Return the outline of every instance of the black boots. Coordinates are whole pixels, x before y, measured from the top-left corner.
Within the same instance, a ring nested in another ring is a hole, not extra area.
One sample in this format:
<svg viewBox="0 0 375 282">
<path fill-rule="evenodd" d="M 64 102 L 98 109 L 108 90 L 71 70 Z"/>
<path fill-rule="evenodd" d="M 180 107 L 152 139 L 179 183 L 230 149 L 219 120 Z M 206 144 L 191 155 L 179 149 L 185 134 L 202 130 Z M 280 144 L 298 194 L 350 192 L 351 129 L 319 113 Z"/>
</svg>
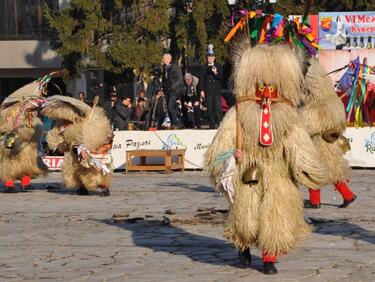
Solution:
<svg viewBox="0 0 375 282">
<path fill-rule="evenodd" d="M 77 195 L 89 195 L 89 191 L 85 188 L 83 187 L 81 187 L 76 191 Z"/>
<path fill-rule="evenodd" d="M 241 264 L 247 267 L 251 266 L 252 258 L 251 259 L 250 249 L 245 249 L 243 252 L 239 251 L 238 255 Z M 274 264 L 274 262 L 263 262 L 263 273 L 267 275 L 270 275 L 275 274 L 278 272 Z"/>
<path fill-rule="evenodd" d="M 110 196 L 110 192 L 109 188 L 105 187 L 106 188 L 101 188 L 101 191 L 100 196 L 104 197 L 109 196 Z M 89 195 L 89 191 L 85 188 L 84 187 L 80 187 L 77 191 L 77 194 L 80 195 Z"/>
<path fill-rule="evenodd" d="M 353 195 L 352 199 L 350 200 L 344 200 L 343 204 L 339 205 L 338 208 L 345 208 L 349 206 L 352 202 L 354 202 L 357 197 L 355 196 L 357 195 Z"/>
<path fill-rule="evenodd" d="M 250 249 L 245 249 L 245 250 L 241 252 L 240 250 L 239 253 L 239 259 L 241 264 L 245 266 L 250 266 L 251 264 L 251 258 Z"/>
<path fill-rule="evenodd" d="M 101 192 L 100 196 L 103 197 L 105 197 L 110 196 L 110 192 L 109 188 L 101 188 Z"/>
<path fill-rule="evenodd" d="M 304 207 L 307 208 L 317 209 L 321 207 L 321 204 L 313 204 L 309 201 L 311 200 L 304 200 Z"/>
<path fill-rule="evenodd" d="M 13 187 L 5 187 L 2 192 L 5 193 L 18 193 L 18 191 Z"/>
<path fill-rule="evenodd" d="M 274 265 L 274 262 L 264 262 L 263 265 L 263 273 L 267 275 L 277 274 L 277 270 Z"/>
</svg>

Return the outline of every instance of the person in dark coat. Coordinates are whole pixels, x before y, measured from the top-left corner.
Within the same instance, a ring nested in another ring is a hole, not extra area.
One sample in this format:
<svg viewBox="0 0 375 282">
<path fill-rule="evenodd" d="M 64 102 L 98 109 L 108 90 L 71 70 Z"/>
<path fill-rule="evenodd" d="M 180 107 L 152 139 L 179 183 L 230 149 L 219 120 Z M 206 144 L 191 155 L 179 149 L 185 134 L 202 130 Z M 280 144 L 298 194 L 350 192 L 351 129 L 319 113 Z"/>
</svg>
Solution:
<svg viewBox="0 0 375 282">
<path fill-rule="evenodd" d="M 117 98 L 116 92 L 115 90 L 111 90 L 104 101 L 103 101 L 102 105 L 101 105 L 105 112 L 108 119 L 110 120 L 111 124 L 113 124 L 114 110 L 114 106 L 116 102 Z"/>
<path fill-rule="evenodd" d="M 156 91 L 154 97 L 153 95 L 152 102 L 151 115 L 153 122 L 155 122 L 157 126 L 157 129 L 162 129 L 162 125 L 168 113 L 166 97 L 164 95 L 163 91 L 160 89 Z"/>
<path fill-rule="evenodd" d="M 185 93 L 185 88 L 183 80 L 182 72 L 180 66 L 172 62 L 172 57 L 169 53 L 164 54 L 162 59 L 163 61 L 163 78 L 162 83 L 163 89 L 166 95 L 168 100 L 168 109 L 172 123 L 172 127 L 176 128 L 180 128 L 182 125 L 181 119 L 178 117 L 177 112 L 176 105 L 181 104 L 181 98 Z"/>
<path fill-rule="evenodd" d="M 215 56 L 211 48 L 211 53 L 209 49 L 207 57 L 207 63 L 202 66 L 200 81 L 201 92 L 201 96 L 205 98 L 207 103 L 209 122 L 209 126 L 211 129 L 219 127 L 218 126 L 223 119 L 223 115 L 221 103 L 221 91 L 223 75 L 223 70 L 221 65 L 215 62 Z"/>
<path fill-rule="evenodd" d="M 129 97 L 124 97 L 120 100 L 117 100 L 114 106 L 113 122 L 113 126 L 115 130 L 127 130 L 128 128 L 128 123 L 131 118 L 132 113 L 131 100 Z"/>
</svg>

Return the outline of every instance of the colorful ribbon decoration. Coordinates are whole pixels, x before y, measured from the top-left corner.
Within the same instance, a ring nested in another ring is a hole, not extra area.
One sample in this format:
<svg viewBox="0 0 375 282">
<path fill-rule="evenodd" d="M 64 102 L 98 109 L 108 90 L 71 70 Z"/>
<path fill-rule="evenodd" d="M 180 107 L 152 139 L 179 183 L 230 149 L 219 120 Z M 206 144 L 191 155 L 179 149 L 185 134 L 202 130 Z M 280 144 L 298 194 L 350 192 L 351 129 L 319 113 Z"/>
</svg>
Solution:
<svg viewBox="0 0 375 282">
<path fill-rule="evenodd" d="M 368 79 L 368 75 L 375 73 L 373 69 L 366 64 L 360 63 L 359 57 L 358 57 L 348 65 L 349 68 L 340 79 L 338 83 L 335 88 L 346 92 L 346 94 L 349 98 L 347 106 L 346 105 L 347 120 L 349 123 L 354 113 L 354 123 L 356 128 L 363 127 L 364 123 L 364 119 L 371 127 L 371 122 L 370 117 L 368 114 L 369 110 L 367 105 L 370 97 L 370 89 Z"/>
<path fill-rule="evenodd" d="M 256 44 L 262 44 L 266 43 L 268 44 L 275 43 L 275 44 L 283 42 L 292 45 L 297 45 L 306 50 L 313 56 L 316 56 L 319 46 L 314 40 L 312 30 L 308 24 L 304 22 L 300 23 L 298 19 L 293 20 L 286 18 L 279 14 L 267 14 L 250 11 L 241 10 L 239 12 L 242 16 L 234 26 L 234 14 L 231 19 L 233 27 L 224 40 L 224 42 L 229 42 L 238 31 L 243 29 L 248 24 L 250 39 Z"/>
</svg>

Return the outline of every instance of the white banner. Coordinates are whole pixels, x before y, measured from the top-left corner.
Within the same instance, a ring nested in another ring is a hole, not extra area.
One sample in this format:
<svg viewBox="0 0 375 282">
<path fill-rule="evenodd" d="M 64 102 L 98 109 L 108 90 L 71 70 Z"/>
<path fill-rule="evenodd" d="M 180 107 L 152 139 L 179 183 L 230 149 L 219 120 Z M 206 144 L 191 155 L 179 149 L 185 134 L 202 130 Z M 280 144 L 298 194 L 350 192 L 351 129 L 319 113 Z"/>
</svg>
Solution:
<svg viewBox="0 0 375 282">
<path fill-rule="evenodd" d="M 351 147 L 351 151 L 347 152 L 345 156 L 349 161 L 350 166 L 355 167 L 362 167 L 366 168 L 375 167 L 375 128 L 366 127 L 362 128 L 347 128 L 345 133 L 345 137 L 349 140 Z"/>
<path fill-rule="evenodd" d="M 141 149 L 185 149 L 185 168 L 190 169 L 201 169 L 202 167 L 204 155 L 212 140 L 216 133 L 216 130 L 173 130 L 151 131 L 115 131 L 115 136 L 111 153 L 114 161 L 114 165 L 115 169 L 125 169 L 126 151 Z"/>
<path fill-rule="evenodd" d="M 111 153 L 113 158 L 114 169 L 125 169 L 126 151 L 141 149 L 185 149 L 185 168 L 190 169 L 202 169 L 204 155 L 216 133 L 216 130 L 186 130 L 141 131 L 115 131 L 115 136 Z M 366 127 L 357 129 L 353 128 L 347 128 L 345 135 L 348 139 L 352 149 L 344 156 L 348 159 L 351 166 L 366 167 L 375 167 L 375 129 Z M 51 170 L 57 170 L 62 165 L 62 161 L 61 157 L 46 157 L 44 161 L 49 166 Z M 149 160 L 151 164 L 153 162 L 159 162 L 159 159 Z"/>
</svg>

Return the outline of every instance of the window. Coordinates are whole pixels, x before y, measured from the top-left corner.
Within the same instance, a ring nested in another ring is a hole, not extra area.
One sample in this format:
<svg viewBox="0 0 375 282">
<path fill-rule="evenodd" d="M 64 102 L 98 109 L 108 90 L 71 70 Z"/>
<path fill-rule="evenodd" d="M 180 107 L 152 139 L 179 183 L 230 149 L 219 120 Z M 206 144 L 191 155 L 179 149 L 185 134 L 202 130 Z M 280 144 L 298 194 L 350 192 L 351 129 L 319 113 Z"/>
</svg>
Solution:
<svg viewBox="0 0 375 282">
<path fill-rule="evenodd" d="M 57 9 L 59 0 L 0 0 L 0 40 L 15 40 L 30 39 L 34 40 L 39 39 L 47 38 L 47 28 L 46 23 L 43 17 L 43 8 L 44 2 L 53 9 Z"/>
</svg>

